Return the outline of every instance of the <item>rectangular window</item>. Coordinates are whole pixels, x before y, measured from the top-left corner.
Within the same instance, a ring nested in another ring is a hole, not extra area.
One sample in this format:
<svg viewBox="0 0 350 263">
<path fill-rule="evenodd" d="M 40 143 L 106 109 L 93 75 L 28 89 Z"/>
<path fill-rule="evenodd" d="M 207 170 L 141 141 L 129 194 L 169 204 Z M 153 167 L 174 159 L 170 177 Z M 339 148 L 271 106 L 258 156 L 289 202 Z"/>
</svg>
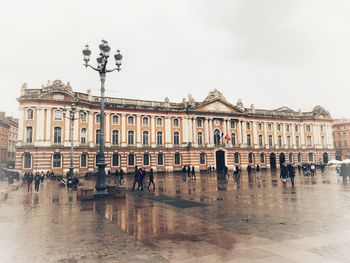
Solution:
<svg viewBox="0 0 350 263">
<path fill-rule="evenodd" d="M 112 166 L 119 166 L 119 155 L 117 154 L 113 154 L 112 157 Z"/>
<path fill-rule="evenodd" d="M 165 155 L 161 154 L 158 154 L 157 163 L 159 165 L 163 165 L 164 163 L 164 157 L 163 156 Z"/>
<path fill-rule="evenodd" d="M 143 164 L 144 166 L 148 166 L 150 163 L 150 155 L 148 154 L 144 154 L 143 157 Z"/>
</svg>

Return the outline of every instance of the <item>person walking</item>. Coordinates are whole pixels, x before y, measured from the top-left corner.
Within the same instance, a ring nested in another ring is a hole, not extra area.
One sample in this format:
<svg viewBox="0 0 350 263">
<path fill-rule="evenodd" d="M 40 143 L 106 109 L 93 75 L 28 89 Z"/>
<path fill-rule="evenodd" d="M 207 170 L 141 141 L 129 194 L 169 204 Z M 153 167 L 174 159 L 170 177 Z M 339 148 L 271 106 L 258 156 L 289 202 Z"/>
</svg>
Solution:
<svg viewBox="0 0 350 263">
<path fill-rule="evenodd" d="M 152 183 L 153 187 L 153 190 L 155 190 L 154 178 L 153 169 L 154 168 L 151 168 L 149 174 L 149 183 L 147 188 L 149 189 L 147 190 L 150 190 L 150 186 Z"/>
<path fill-rule="evenodd" d="M 289 163 L 287 167 L 288 169 L 288 174 L 291 180 L 292 186 L 294 186 L 295 170 L 295 168 L 290 164 Z"/>
<path fill-rule="evenodd" d="M 119 173 L 118 169 L 116 169 L 114 174 L 115 178 L 115 183 L 116 185 L 118 181 L 119 182 L 118 178 L 119 180 Z"/>
<path fill-rule="evenodd" d="M 33 174 L 30 170 L 30 172 L 28 172 L 26 182 L 27 180 L 27 190 L 28 192 L 32 192 L 32 186 L 33 178 Z"/>
<path fill-rule="evenodd" d="M 139 183 L 137 190 L 139 190 L 143 191 L 144 189 L 143 185 L 143 181 L 146 175 L 146 171 L 144 169 L 140 168 L 139 169 L 140 176 Z"/>
<path fill-rule="evenodd" d="M 137 182 L 139 188 L 140 183 L 140 174 L 139 170 L 137 166 L 135 166 L 134 179 L 134 181 L 132 191 L 136 190 L 135 189 L 136 184 Z"/>
<path fill-rule="evenodd" d="M 119 184 L 123 184 L 124 182 L 124 172 L 122 168 L 121 168 L 119 172 Z"/>
<path fill-rule="evenodd" d="M 256 166 L 256 172 L 259 173 L 260 171 L 260 165 L 258 163 Z"/>
<path fill-rule="evenodd" d="M 252 170 L 250 163 L 247 167 L 248 175 L 250 175 Z"/>
<path fill-rule="evenodd" d="M 41 177 L 39 172 L 36 172 L 34 179 L 35 185 L 35 192 L 38 193 L 39 191 L 39 186 L 41 182 Z"/>
<path fill-rule="evenodd" d="M 188 165 L 187 168 L 187 174 L 190 179 L 191 170 L 190 165 Z"/>
<path fill-rule="evenodd" d="M 237 166 L 235 166 L 234 171 L 234 178 L 236 182 L 238 182 L 240 178 L 239 169 L 239 167 Z"/>
<path fill-rule="evenodd" d="M 287 183 L 288 171 L 287 167 L 285 163 L 283 163 L 281 164 L 280 173 L 280 177 L 285 185 L 286 181 Z"/>
<path fill-rule="evenodd" d="M 192 179 L 196 180 L 195 169 L 194 165 L 193 167 L 192 165 L 191 175 Z"/>
</svg>

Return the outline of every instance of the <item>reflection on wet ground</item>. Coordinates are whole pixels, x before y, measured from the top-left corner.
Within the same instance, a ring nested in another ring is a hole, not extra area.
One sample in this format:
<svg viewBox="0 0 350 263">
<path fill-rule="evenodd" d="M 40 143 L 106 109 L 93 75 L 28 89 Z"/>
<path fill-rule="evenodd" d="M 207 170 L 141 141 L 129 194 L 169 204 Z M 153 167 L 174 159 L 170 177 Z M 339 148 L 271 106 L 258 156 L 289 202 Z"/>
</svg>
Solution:
<svg viewBox="0 0 350 263">
<path fill-rule="evenodd" d="M 31 262 L 47 262 L 47 258 L 52 261 L 73 262 L 97 262 L 193 262 L 306 262 L 350 262 L 350 251 L 344 247 L 350 244 L 350 183 L 341 181 L 332 169 L 323 175 L 319 173 L 314 177 L 297 176 L 295 188 L 288 181 L 286 185 L 280 181 L 278 172 L 266 172 L 247 174 L 243 173 L 238 183 L 231 176 L 203 173 L 197 176 L 195 181 L 179 174 L 161 174 L 155 176 L 156 189 L 151 191 L 131 191 L 133 180 L 132 176 L 126 178 L 127 195 L 125 199 L 115 199 L 80 202 L 76 200 L 76 192 L 72 192 L 58 186 L 57 182 L 45 182 L 39 194 L 27 194 L 23 187 L 17 192 L 11 192 L 9 200 L 1 203 L 0 229 L 2 234 L 0 245 L 5 261 L 20 261 L 25 258 Z M 34 251 L 36 246 L 40 246 L 41 251 L 38 256 Z M 94 181 L 82 181 L 86 185 L 93 185 Z"/>
</svg>

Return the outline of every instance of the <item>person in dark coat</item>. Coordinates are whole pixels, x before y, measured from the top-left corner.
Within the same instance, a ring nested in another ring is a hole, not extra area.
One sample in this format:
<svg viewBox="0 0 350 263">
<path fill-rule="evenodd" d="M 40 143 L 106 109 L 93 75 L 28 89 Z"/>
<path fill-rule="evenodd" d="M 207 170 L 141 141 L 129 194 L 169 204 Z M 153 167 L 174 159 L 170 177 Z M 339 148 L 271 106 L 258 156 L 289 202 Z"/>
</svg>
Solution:
<svg viewBox="0 0 350 263">
<path fill-rule="evenodd" d="M 247 167 L 248 175 L 250 175 L 252 170 L 251 165 L 248 165 Z"/>
<path fill-rule="evenodd" d="M 134 179 L 134 181 L 132 191 L 136 190 L 135 189 L 136 183 L 138 184 L 138 188 L 140 183 L 140 178 L 141 176 L 139 170 L 137 166 L 135 166 Z"/>
<path fill-rule="evenodd" d="M 39 192 L 39 188 L 41 181 L 41 177 L 39 172 L 36 172 L 34 179 L 35 185 L 35 192 L 37 193 Z"/>
<path fill-rule="evenodd" d="M 190 177 L 191 171 L 190 165 L 188 165 L 187 168 L 187 173 L 188 177 Z"/>
<path fill-rule="evenodd" d="M 195 169 L 195 168 L 196 167 L 192 166 L 191 174 L 192 178 L 196 180 Z"/>
<path fill-rule="evenodd" d="M 147 188 L 149 189 L 147 190 L 150 190 L 150 186 L 151 184 L 153 185 L 153 189 L 155 189 L 154 179 L 153 168 L 151 168 L 149 174 L 149 183 Z"/>
<path fill-rule="evenodd" d="M 140 168 L 139 169 L 140 176 L 139 179 L 139 184 L 137 190 L 139 190 L 143 191 L 144 189 L 143 185 L 143 181 L 146 175 L 146 171 L 144 169 Z"/>
<path fill-rule="evenodd" d="M 119 184 L 123 184 L 124 182 L 124 172 L 122 168 L 121 168 L 119 172 Z"/>
<path fill-rule="evenodd" d="M 289 176 L 291 180 L 292 186 L 294 186 L 295 170 L 295 168 L 290 164 L 287 165 L 288 171 L 288 176 Z"/>
<path fill-rule="evenodd" d="M 32 186 L 33 178 L 34 180 L 33 174 L 32 172 L 28 172 L 27 178 L 26 180 L 27 184 L 27 188 L 28 192 L 31 192 L 32 190 Z"/>
<path fill-rule="evenodd" d="M 259 173 L 260 171 L 260 165 L 258 163 L 256 166 L 256 172 Z"/>
<path fill-rule="evenodd" d="M 280 178 L 282 179 L 283 183 L 286 183 L 288 175 L 288 171 L 287 167 L 285 163 L 283 163 L 282 165 L 281 163 L 280 174 Z"/>
</svg>

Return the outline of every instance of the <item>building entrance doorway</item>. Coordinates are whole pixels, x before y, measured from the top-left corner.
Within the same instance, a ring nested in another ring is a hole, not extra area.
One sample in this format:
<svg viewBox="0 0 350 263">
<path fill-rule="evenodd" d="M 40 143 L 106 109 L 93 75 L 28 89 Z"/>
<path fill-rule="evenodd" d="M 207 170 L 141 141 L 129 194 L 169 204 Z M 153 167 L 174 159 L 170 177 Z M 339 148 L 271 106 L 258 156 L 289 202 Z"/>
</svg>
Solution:
<svg viewBox="0 0 350 263">
<path fill-rule="evenodd" d="M 220 150 L 216 152 L 216 168 L 217 172 L 223 172 L 223 168 L 225 167 L 225 152 Z"/>
<path fill-rule="evenodd" d="M 276 169 L 276 155 L 273 153 L 271 153 L 270 156 L 270 168 L 272 169 Z"/>
</svg>

